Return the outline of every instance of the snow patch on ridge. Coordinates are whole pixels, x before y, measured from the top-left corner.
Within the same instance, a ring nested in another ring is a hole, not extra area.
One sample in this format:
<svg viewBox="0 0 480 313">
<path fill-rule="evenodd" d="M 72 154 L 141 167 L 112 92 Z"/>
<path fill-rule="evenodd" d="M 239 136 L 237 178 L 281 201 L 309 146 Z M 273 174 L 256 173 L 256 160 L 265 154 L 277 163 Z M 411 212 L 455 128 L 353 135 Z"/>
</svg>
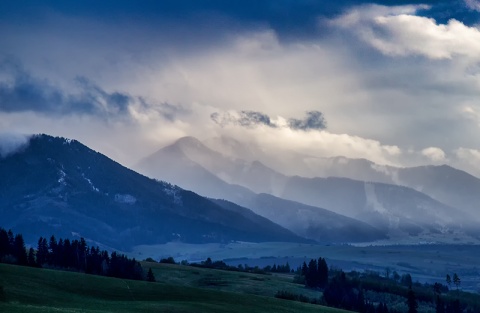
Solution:
<svg viewBox="0 0 480 313">
<path fill-rule="evenodd" d="M 180 193 L 180 188 L 179 188 L 175 186 L 170 186 L 166 185 L 164 189 L 165 194 L 166 194 L 173 197 L 173 200 L 176 205 L 181 205 L 183 204 L 182 199 Z"/>
<path fill-rule="evenodd" d="M 115 194 L 114 198 L 116 202 L 120 203 L 129 204 L 135 204 L 137 200 L 135 197 L 129 194 Z"/>
<path fill-rule="evenodd" d="M 64 186 L 66 186 L 66 180 L 65 182 L 66 174 L 63 170 L 59 170 L 60 179 L 59 177 L 58 182 L 59 183 Z"/>
<path fill-rule="evenodd" d="M 82 173 L 82 177 L 87 181 L 94 191 L 99 192 L 99 189 L 94 186 L 90 179 L 86 177 L 84 173 Z"/>
</svg>

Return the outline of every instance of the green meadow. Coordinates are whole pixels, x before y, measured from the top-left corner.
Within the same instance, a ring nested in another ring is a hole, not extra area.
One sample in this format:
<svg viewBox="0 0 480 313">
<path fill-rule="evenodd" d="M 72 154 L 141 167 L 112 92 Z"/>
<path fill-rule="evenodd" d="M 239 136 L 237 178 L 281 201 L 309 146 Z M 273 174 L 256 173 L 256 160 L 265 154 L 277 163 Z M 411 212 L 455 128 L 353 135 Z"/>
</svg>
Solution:
<svg viewBox="0 0 480 313">
<path fill-rule="evenodd" d="M 273 298 L 277 290 L 306 291 L 302 286 L 292 284 L 290 278 L 270 275 L 261 275 L 195 268 L 177 265 L 168 265 L 152 263 L 143 263 L 144 269 L 152 268 L 158 282 L 153 283 L 96 276 L 72 272 L 22 267 L 12 265 L 0 264 L 0 312 L 173 312 L 319 312 L 332 313 L 345 311 L 309 304 Z"/>
</svg>

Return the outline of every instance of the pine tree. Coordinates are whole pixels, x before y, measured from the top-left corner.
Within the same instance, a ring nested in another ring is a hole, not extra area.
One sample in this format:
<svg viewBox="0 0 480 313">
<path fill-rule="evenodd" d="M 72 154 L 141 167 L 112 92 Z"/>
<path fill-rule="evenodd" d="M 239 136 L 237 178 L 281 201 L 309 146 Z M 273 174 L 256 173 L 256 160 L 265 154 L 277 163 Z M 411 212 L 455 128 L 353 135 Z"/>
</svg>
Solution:
<svg viewBox="0 0 480 313">
<path fill-rule="evenodd" d="M 436 313 L 445 313 L 445 307 L 444 303 L 440 297 L 441 296 L 437 295 L 436 304 Z"/>
<path fill-rule="evenodd" d="M 408 313 L 417 313 L 418 304 L 414 293 L 411 287 L 410 285 L 410 287 L 407 295 L 407 299 Z"/>
<path fill-rule="evenodd" d="M 307 276 L 308 272 L 308 268 L 306 262 L 304 261 L 301 268 L 301 272 L 303 276 Z"/>
<path fill-rule="evenodd" d="M 318 283 L 318 274 L 317 276 L 318 271 L 317 262 L 315 259 L 311 259 L 308 265 L 308 268 L 306 277 L 306 285 L 309 287 L 313 287 L 311 288 L 317 287 Z"/>
<path fill-rule="evenodd" d="M 6 230 L 2 228 L 0 228 L 0 262 L 2 258 L 9 253 L 9 251 L 10 247 L 8 234 Z"/>
<path fill-rule="evenodd" d="M 17 260 L 17 264 L 22 265 L 28 265 L 28 258 L 25 245 L 23 238 L 21 234 L 17 234 L 14 238 L 14 255 Z"/>
<path fill-rule="evenodd" d="M 461 283 L 461 281 L 458 275 L 456 274 L 458 273 L 454 273 L 453 278 L 453 282 L 456 287 L 457 291 L 458 290 Z"/>
<path fill-rule="evenodd" d="M 447 274 L 446 277 L 446 282 L 449 287 L 450 287 L 452 282 L 451 278 L 449 274 Z"/>
<path fill-rule="evenodd" d="M 49 244 L 48 249 L 49 247 L 48 260 L 48 264 L 57 266 L 59 262 L 58 258 L 57 243 L 56 238 L 52 235 L 50 238 Z"/>
<path fill-rule="evenodd" d="M 155 282 L 156 281 L 155 277 L 151 268 L 149 268 L 147 275 L 147 281 L 151 282 Z"/>
<path fill-rule="evenodd" d="M 48 247 L 46 238 L 40 237 L 40 239 L 38 241 L 37 247 L 36 262 L 38 266 L 42 267 L 48 260 Z"/>
<path fill-rule="evenodd" d="M 37 263 L 35 257 L 35 253 L 33 248 L 31 248 L 29 249 L 28 258 L 28 266 L 33 267 L 37 267 Z"/>
<path fill-rule="evenodd" d="M 319 258 L 318 263 L 318 279 L 319 279 L 318 283 L 319 287 L 324 288 L 328 283 L 328 266 L 325 259 L 323 258 Z"/>
</svg>

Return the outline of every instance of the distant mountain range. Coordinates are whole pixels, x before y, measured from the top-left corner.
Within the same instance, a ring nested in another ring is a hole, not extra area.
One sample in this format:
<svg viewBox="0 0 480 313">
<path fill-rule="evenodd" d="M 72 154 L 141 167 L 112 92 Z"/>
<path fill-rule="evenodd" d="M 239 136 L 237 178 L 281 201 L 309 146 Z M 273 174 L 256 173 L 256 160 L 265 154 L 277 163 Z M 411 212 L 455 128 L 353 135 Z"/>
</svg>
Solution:
<svg viewBox="0 0 480 313">
<path fill-rule="evenodd" d="M 0 180 L 0 227 L 11 228 L 18 233 L 22 233 L 29 243 L 35 243 L 39 236 L 50 236 L 69 237 L 82 236 L 94 244 L 98 244 L 119 249 L 130 249 L 133 245 L 146 244 L 155 244 L 173 241 L 179 241 L 193 243 L 241 241 L 259 242 L 264 241 L 276 241 L 305 242 L 306 240 L 245 208 L 237 206 L 233 209 L 168 183 L 148 178 L 133 171 L 90 149 L 77 141 L 43 135 L 32 136 L 25 148 L 0 160 L 0 172 L 2 176 Z M 172 167 L 169 163 L 164 167 Z"/>
<path fill-rule="evenodd" d="M 303 237 L 321 242 L 363 242 L 386 238 L 386 232 L 360 221 L 317 207 L 283 199 L 270 195 L 272 186 L 279 182 L 279 187 L 287 182 L 286 177 L 264 166 L 259 162 L 249 163 L 243 160 L 230 158 L 208 148 L 195 138 L 185 137 L 145 158 L 135 167 L 140 172 L 190 189 L 208 197 L 218 199 L 225 199 L 246 207 Z M 262 194 L 257 194 L 244 186 L 253 185 Z M 237 182 L 240 184 L 229 184 L 218 176 Z M 220 173 L 217 177 L 212 171 Z"/>
<path fill-rule="evenodd" d="M 411 168 L 397 168 L 377 165 L 367 160 L 339 158 L 323 159 L 325 165 L 317 170 L 337 177 L 303 177 L 299 175 L 286 175 L 263 162 L 268 161 L 257 147 L 226 138 L 209 140 L 206 144 L 192 137 L 182 138 L 140 161 L 135 168 L 152 179 L 141 175 L 90 149 L 77 141 L 45 135 L 31 136 L 29 144 L 16 152 L 0 159 L 0 226 L 23 234 L 28 243 L 34 244 L 39 236 L 84 237 L 92 244 L 126 251 L 137 245 L 148 245 L 176 241 L 195 243 L 242 241 L 259 242 L 265 241 L 342 243 L 367 242 L 382 240 L 393 242 L 403 238 L 432 238 L 447 237 L 460 242 L 476 241 L 479 236 L 477 207 L 480 202 L 480 183 L 478 178 L 448 166 L 430 166 Z M 305 157 L 292 153 L 286 157 L 293 159 L 298 157 L 305 162 Z M 230 149 L 226 154 L 221 151 L 222 143 Z"/>
<path fill-rule="evenodd" d="M 308 229 L 325 229 L 326 222 L 325 213 L 336 214 L 337 219 L 349 217 L 351 221 L 367 223 L 376 230 L 369 233 L 388 235 L 392 238 L 424 234 L 451 236 L 461 234 L 476 234 L 476 219 L 475 201 L 480 195 L 480 180 L 466 173 L 447 166 L 408 168 L 404 169 L 377 165 L 367 160 L 342 158 L 316 159 L 317 170 L 328 177 L 306 177 L 285 175 L 252 158 L 257 157 L 262 158 L 262 153 L 258 147 L 245 145 L 233 139 L 224 138 L 207 140 L 205 144 L 193 137 L 184 137 L 141 161 L 137 167 L 142 173 L 172 181 L 210 197 L 227 199 L 247 207 L 298 234 L 319 240 Z M 299 159 L 298 163 L 304 163 L 306 157 L 292 153 L 287 156 L 291 159 L 296 155 Z M 319 218 L 305 218 L 306 211 L 315 213 Z M 276 201 L 264 201 L 268 194 L 275 196 Z M 236 157 L 235 153 L 246 156 L 249 160 Z M 301 206 L 303 214 L 294 214 Z M 345 225 L 345 222 L 335 224 L 330 221 L 329 225 Z M 310 166 L 315 163 L 309 159 Z"/>
</svg>

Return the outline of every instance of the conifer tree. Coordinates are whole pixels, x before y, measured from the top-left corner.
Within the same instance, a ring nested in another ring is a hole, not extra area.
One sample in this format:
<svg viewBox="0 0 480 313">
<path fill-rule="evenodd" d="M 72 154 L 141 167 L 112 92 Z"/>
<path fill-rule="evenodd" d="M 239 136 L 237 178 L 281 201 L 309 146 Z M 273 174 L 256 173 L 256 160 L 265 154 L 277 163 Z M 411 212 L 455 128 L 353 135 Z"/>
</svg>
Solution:
<svg viewBox="0 0 480 313">
<path fill-rule="evenodd" d="M 147 281 L 151 282 L 155 282 L 156 281 L 155 277 L 151 268 L 149 268 L 147 275 Z"/>
<path fill-rule="evenodd" d="M 445 305 L 443 301 L 442 300 L 439 295 L 437 295 L 436 304 L 436 313 L 445 313 Z"/>
<path fill-rule="evenodd" d="M 35 253 L 33 248 L 31 248 L 29 249 L 28 258 L 28 266 L 33 267 L 37 267 L 37 263 L 35 257 Z"/>
<path fill-rule="evenodd" d="M 17 264 L 22 265 L 27 265 L 28 263 L 28 258 L 24 241 L 22 235 L 18 234 L 14 237 L 14 250 L 13 248 L 14 255 L 17 260 Z"/>
<path fill-rule="evenodd" d="M 458 275 L 456 274 L 458 273 L 454 273 L 453 278 L 453 282 L 456 287 L 457 291 L 458 290 L 461 283 L 461 281 Z"/>
<path fill-rule="evenodd" d="M 447 274 L 446 277 L 446 282 L 449 287 L 450 287 L 452 282 L 451 278 L 449 274 Z"/>
<path fill-rule="evenodd" d="M 407 299 L 408 313 L 417 313 L 418 304 L 416 298 L 415 294 L 413 291 L 411 285 L 410 287 L 407 295 Z"/>
<path fill-rule="evenodd" d="M 2 228 L 0 228 L 0 260 L 6 255 L 10 252 L 9 251 L 10 247 L 8 234 L 6 230 Z"/>
<path fill-rule="evenodd" d="M 47 263 L 49 251 L 48 253 L 48 247 L 46 238 L 40 237 L 40 239 L 38 241 L 37 248 L 36 261 L 37 265 L 41 267 L 42 266 L 46 263 Z"/>
<path fill-rule="evenodd" d="M 318 263 L 318 285 L 320 288 L 324 288 L 328 283 L 328 266 L 325 259 L 323 258 L 319 258 Z"/>
</svg>

